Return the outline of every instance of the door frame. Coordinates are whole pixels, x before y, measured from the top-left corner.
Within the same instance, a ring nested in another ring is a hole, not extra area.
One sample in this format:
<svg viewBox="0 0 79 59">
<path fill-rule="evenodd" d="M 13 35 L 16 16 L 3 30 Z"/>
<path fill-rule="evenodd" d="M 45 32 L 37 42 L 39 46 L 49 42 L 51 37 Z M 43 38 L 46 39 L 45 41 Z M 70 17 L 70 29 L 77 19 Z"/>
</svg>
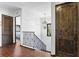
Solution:
<svg viewBox="0 0 79 59">
<path fill-rule="evenodd" d="M 15 17 L 15 44 L 16 44 L 16 17 L 21 17 L 21 16 L 17 16 Z M 21 32 L 21 25 L 20 25 L 20 32 Z M 21 37 L 20 37 L 20 43 L 21 43 Z M 20 18 L 20 22 L 21 22 L 21 18 Z M 21 34 L 20 35 L 21 36 Z M 21 23 L 20 24 L 21 24 Z"/>
</svg>

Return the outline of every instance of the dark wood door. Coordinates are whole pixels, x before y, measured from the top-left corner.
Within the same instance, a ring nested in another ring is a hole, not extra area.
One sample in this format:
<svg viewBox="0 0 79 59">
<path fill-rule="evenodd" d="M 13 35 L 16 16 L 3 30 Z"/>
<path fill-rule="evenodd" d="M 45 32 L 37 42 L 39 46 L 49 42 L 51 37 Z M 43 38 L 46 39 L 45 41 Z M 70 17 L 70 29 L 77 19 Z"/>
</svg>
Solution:
<svg viewBox="0 0 79 59">
<path fill-rule="evenodd" d="M 13 17 L 5 15 L 2 15 L 2 46 L 6 46 L 12 44 L 13 42 Z"/>
<path fill-rule="evenodd" d="M 57 5 L 56 8 L 56 54 L 60 56 L 76 56 L 77 52 L 77 44 L 76 46 L 77 42 L 76 43 L 77 39 L 76 31 L 77 33 L 76 28 L 77 27 L 76 24 L 77 20 L 76 22 L 77 18 L 77 12 L 76 3 L 63 3 L 65 4 Z"/>
</svg>

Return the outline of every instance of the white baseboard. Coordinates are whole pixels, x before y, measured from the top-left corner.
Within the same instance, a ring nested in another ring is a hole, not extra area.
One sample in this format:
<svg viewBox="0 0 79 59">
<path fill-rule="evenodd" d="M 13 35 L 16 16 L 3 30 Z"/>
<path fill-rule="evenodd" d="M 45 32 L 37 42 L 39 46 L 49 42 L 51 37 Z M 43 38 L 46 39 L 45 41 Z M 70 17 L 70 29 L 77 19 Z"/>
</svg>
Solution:
<svg viewBox="0 0 79 59">
<path fill-rule="evenodd" d="M 32 47 L 20 44 L 22 45 L 20 46 L 22 46 L 33 49 L 38 50 L 39 50 L 39 49 Z"/>
</svg>

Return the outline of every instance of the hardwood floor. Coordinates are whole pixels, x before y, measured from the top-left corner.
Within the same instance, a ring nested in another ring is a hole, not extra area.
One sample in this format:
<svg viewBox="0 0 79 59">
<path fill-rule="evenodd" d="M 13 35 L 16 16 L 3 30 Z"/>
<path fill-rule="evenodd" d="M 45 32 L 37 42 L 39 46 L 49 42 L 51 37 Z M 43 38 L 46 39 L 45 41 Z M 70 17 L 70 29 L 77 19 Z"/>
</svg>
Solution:
<svg viewBox="0 0 79 59">
<path fill-rule="evenodd" d="M 0 48 L 0 56 L 3 57 L 50 57 L 52 55 L 50 53 L 42 51 L 36 50 L 31 49 L 20 46 L 20 45 L 19 41 L 18 43 L 10 45 L 9 46 Z"/>
</svg>

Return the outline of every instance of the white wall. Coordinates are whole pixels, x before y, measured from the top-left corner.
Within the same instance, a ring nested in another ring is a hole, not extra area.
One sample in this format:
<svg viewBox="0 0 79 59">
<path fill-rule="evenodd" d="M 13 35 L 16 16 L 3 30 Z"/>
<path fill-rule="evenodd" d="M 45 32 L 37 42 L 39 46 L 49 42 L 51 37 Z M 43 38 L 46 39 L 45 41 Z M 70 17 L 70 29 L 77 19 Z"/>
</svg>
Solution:
<svg viewBox="0 0 79 59">
<path fill-rule="evenodd" d="M 42 40 L 46 45 L 47 48 L 46 49 L 47 51 L 51 51 L 51 36 L 47 36 L 47 24 L 50 23 L 51 23 L 51 17 L 50 16 L 46 16 L 45 20 L 46 20 L 47 23 L 45 24 L 46 28 L 45 30 L 44 28 L 44 24 L 42 24 L 44 21 L 42 18 L 41 23 L 41 34 Z"/>
<path fill-rule="evenodd" d="M 51 15 L 52 21 L 51 19 L 52 25 L 52 34 L 51 47 L 51 54 L 54 55 L 55 53 L 55 49 L 56 51 L 55 46 L 55 38 L 56 40 L 55 35 L 55 5 L 63 3 L 64 2 L 52 2 L 51 7 Z"/>
<path fill-rule="evenodd" d="M 22 7 L 22 19 L 21 23 L 22 21 L 21 25 L 22 23 L 21 28 L 21 39 L 22 39 L 24 39 L 23 38 L 22 33 L 22 31 L 30 31 L 35 32 L 36 35 L 44 42 L 47 47 L 47 50 L 50 51 L 51 49 L 51 38 L 49 38 L 47 37 L 46 39 L 42 37 L 41 38 L 42 34 L 40 34 L 44 32 L 41 31 L 41 26 L 42 28 L 41 23 L 41 18 L 45 12 L 46 16 L 47 17 L 51 18 L 51 3 L 49 2 L 44 2 L 46 3 L 42 2 L 44 3 L 40 2 L 41 3 L 35 2 L 37 3 L 27 3 L 29 4 L 25 6 L 27 7 Z M 22 40 L 21 40 L 21 44 L 22 46 L 23 41 L 24 40 Z M 46 33 L 45 34 L 46 36 Z"/>
</svg>

